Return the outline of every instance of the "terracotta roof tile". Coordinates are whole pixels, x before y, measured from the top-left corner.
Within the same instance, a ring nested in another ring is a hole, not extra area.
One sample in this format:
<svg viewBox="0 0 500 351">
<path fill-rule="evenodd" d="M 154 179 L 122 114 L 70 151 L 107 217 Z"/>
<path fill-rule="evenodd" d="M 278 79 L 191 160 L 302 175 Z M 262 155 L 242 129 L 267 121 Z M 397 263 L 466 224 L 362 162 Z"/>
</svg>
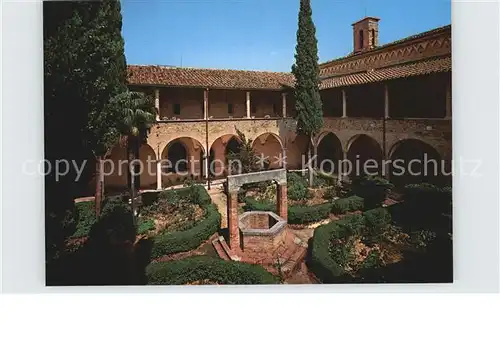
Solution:
<svg viewBox="0 0 500 351">
<path fill-rule="evenodd" d="M 197 87 L 227 89 L 263 89 L 278 90 L 286 86 L 293 85 L 294 80 L 292 74 L 288 73 L 221 69 L 186 68 L 150 65 L 128 65 L 128 71 L 129 75 L 128 82 L 133 85 L 150 85 L 180 87 Z"/>
<path fill-rule="evenodd" d="M 430 59 L 382 68 L 364 72 L 342 75 L 333 76 L 323 79 L 320 85 L 320 89 L 326 89 L 338 87 L 371 83 L 375 82 L 420 75 L 451 71 L 451 56 L 438 58 Z"/>
</svg>

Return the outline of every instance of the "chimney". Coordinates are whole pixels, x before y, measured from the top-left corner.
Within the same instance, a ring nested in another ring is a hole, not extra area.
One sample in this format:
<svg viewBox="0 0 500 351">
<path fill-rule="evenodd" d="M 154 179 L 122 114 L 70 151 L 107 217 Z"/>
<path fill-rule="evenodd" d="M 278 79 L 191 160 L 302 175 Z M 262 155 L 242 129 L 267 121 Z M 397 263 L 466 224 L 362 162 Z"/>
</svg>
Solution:
<svg viewBox="0 0 500 351">
<path fill-rule="evenodd" d="M 378 26 L 379 18 L 371 17 L 366 17 L 361 20 L 352 24 L 353 28 L 354 53 L 360 53 L 374 48 L 378 46 Z"/>
</svg>

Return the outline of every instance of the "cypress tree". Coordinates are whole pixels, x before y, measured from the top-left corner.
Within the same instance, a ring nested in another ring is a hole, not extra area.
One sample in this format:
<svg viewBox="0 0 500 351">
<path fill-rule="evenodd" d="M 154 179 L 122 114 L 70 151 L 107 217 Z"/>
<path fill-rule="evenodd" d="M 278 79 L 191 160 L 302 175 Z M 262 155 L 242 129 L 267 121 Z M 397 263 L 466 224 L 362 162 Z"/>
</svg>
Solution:
<svg viewBox="0 0 500 351">
<path fill-rule="evenodd" d="M 126 90 L 126 63 L 124 53 L 124 42 L 121 34 L 122 22 L 120 1 L 106 0 L 105 1 L 71 2 L 44 2 L 44 31 L 45 87 L 45 129 L 46 151 L 52 158 L 83 161 L 90 158 L 96 161 L 96 214 L 99 214 L 101 192 L 100 187 L 100 160 L 118 140 L 120 123 L 118 114 L 109 111 L 109 104 L 112 97 Z M 74 182 L 74 173 L 67 177 L 69 182 Z M 68 185 L 74 193 L 76 184 Z"/>
<path fill-rule="evenodd" d="M 296 45 L 295 62 L 292 68 L 292 72 L 295 78 L 295 87 L 294 91 L 296 102 L 297 135 L 305 135 L 308 139 L 307 153 L 308 151 L 309 177 L 310 183 L 312 186 L 313 176 L 311 164 L 311 158 L 312 138 L 319 132 L 323 125 L 323 119 L 322 104 L 319 89 L 319 72 L 317 43 L 315 26 L 312 19 L 312 12 L 310 0 L 300 0 L 300 7 L 298 17 L 297 44 Z"/>
<path fill-rule="evenodd" d="M 87 166 L 82 177 L 77 181 L 75 169 L 72 165 L 67 174 L 56 179 L 54 172 L 45 175 L 45 190 L 47 269 L 47 281 L 57 279 L 50 261 L 57 260 L 62 252 L 65 238 L 74 231 L 76 215 L 73 200 L 80 190 L 80 184 L 87 184 L 93 172 L 92 164 L 105 155 L 119 138 L 120 115 L 110 111 L 109 104 L 112 97 L 126 90 L 126 63 L 124 53 L 124 43 L 121 33 L 122 20 L 119 1 L 106 0 L 102 1 L 72 2 L 44 2 L 43 7 L 44 20 L 43 24 L 44 46 L 44 128 L 45 158 L 54 170 L 57 160 L 73 161 L 80 167 L 85 160 Z M 100 190 L 96 195 L 97 212 L 100 204 Z M 97 173 L 96 181 L 100 180 Z"/>
</svg>

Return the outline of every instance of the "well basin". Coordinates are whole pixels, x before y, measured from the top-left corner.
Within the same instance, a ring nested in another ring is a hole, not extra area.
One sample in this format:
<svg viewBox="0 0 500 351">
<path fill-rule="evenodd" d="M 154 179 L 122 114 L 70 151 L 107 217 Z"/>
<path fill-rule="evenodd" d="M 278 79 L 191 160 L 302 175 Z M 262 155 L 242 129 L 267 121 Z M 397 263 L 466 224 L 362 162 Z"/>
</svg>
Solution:
<svg viewBox="0 0 500 351">
<path fill-rule="evenodd" d="M 279 246 L 283 242 L 287 222 L 272 211 L 250 211 L 242 214 L 239 218 L 239 228 L 242 234 L 243 244 L 243 250 L 273 250 Z"/>
</svg>

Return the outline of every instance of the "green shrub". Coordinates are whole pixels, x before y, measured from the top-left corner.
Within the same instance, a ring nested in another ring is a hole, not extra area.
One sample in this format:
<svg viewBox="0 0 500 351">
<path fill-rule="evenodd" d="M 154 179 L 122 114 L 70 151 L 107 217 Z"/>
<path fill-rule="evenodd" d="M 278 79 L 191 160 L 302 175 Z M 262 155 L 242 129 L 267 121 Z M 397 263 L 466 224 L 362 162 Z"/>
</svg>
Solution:
<svg viewBox="0 0 500 351">
<path fill-rule="evenodd" d="M 262 266 L 232 261 L 225 261 L 217 258 L 213 258 L 206 256 L 192 256 L 187 258 L 175 261 L 151 263 L 146 269 L 146 274 L 149 285 L 180 285 L 192 282 L 208 280 L 210 283 L 250 285 L 259 284 L 273 284 L 277 283 L 277 279 L 271 274 L 265 270 Z"/>
<path fill-rule="evenodd" d="M 89 235 L 92 228 L 96 224 L 97 220 L 95 214 L 95 201 L 86 201 L 74 204 L 77 212 L 77 218 L 76 229 L 73 235 L 70 236 L 70 238 L 79 238 L 84 237 Z M 109 197 L 104 199 L 102 206 L 101 214 L 101 218 L 105 216 L 109 213 L 114 211 L 117 206 L 121 208 L 129 208 L 123 201 L 121 196 L 117 196 L 115 197 Z"/>
<path fill-rule="evenodd" d="M 196 223 L 188 230 L 172 232 L 162 232 L 153 237 L 152 258 L 158 258 L 170 254 L 188 251 L 196 248 L 209 238 L 209 237 L 220 229 L 221 216 L 217 209 L 212 203 L 208 205 L 205 205 L 206 217 L 202 220 Z"/>
<path fill-rule="evenodd" d="M 154 220 L 150 219 L 140 218 L 139 217 L 137 227 L 138 225 L 137 234 L 139 235 L 144 234 L 155 229 L 155 224 Z"/>
<path fill-rule="evenodd" d="M 306 185 L 307 185 L 307 178 L 306 180 L 303 176 L 296 172 L 290 172 L 288 173 L 287 174 L 287 180 L 288 186 L 289 186 L 296 183 L 300 183 Z"/>
<path fill-rule="evenodd" d="M 315 177 L 314 178 L 314 184 L 316 184 L 320 186 L 338 186 L 338 180 L 337 176 L 329 174 L 318 172 L 317 172 Z"/>
<path fill-rule="evenodd" d="M 331 211 L 331 203 L 325 203 L 311 206 L 290 206 L 288 209 L 288 223 L 295 224 L 302 224 L 320 221 L 328 217 Z"/>
<path fill-rule="evenodd" d="M 325 190 L 323 194 L 323 198 L 326 200 L 331 201 L 335 201 L 334 198 L 339 196 L 340 194 L 339 190 L 341 190 L 336 186 L 328 186 Z"/>
<path fill-rule="evenodd" d="M 354 253 L 354 241 L 352 236 L 342 235 L 346 237 L 345 240 L 339 240 L 339 239 L 331 241 L 329 247 L 328 251 L 330 256 L 338 266 L 345 270 L 353 260 L 355 256 Z M 339 228 L 342 232 L 344 230 Z"/>
<path fill-rule="evenodd" d="M 432 215 L 439 215 L 443 213 L 448 214 L 452 212 L 452 187 L 438 187 L 434 185 L 426 183 L 420 184 L 412 184 L 405 186 L 404 199 L 406 205 L 409 211 L 418 211 L 425 216 Z"/>
<path fill-rule="evenodd" d="M 93 226 L 89 235 L 95 239 L 99 240 L 103 240 L 109 243 L 114 242 L 122 243 L 128 241 L 134 242 L 135 240 L 137 230 L 134 224 L 134 218 L 130 206 L 117 197 L 118 198 L 108 198 L 105 202 L 99 219 Z"/>
<path fill-rule="evenodd" d="M 373 268 L 377 268 L 381 266 L 380 250 L 376 249 L 372 249 L 369 253 L 365 260 L 363 261 L 362 266 L 361 268 L 368 269 Z"/>
<path fill-rule="evenodd" d="M 325 203 L 323 204 L 308 206 L 296 205 L 288 207 L 288 223 L 293 224 L 302 224 L 320 221 L 328 217 L 331 210 L 331 203 Z M 276 212 L 277 210 L 276 204 L 263 201 L 258 201 L 252 198 L 248 197 L 245 200 L 245 205 L 244 207 L 245 211 L 271 211 Z"/>
<path fill-rule="evenodd" d="M 353 179 L 351 186 L 351 190 L 353 194 L 362 197 L 364 200 L 364 206 L 368 209 L 378 207 L 382 205 L 386 198 L 389 191 L 393 186 L 389 181 L 383 178 L 379 177 L 360 177 Z"/>
<path fill-rule="evenodd" d="M 288 187 L 287 192 L 288 196 L 291 200 L 298 201 L 306 199 L 311 196 L 309 190 L 307 180 L 303 178 L 303 177 L 296 173 L 288 173 L 287 178 Z"/>
<path fill-rule="evenodd" d="M 78 238 L 88 236 L 92 227 L 96 223 L 95 210 L 95 203 L 92 201 L 87 201 L 85 202 L 80 202 L 75 204 L 76 209 L 77 213 L 77 218 L 76 229 L 73 235 L 69 236 L 72 238 Z"/>
<path fill-rule="evenodd" d="M 383 233 L 391 222 L 391 216 L 389 212 L 386 208 L 377 208 L 364 212 L 363 215 L 364 219 L 367 233 L 371 238 L 375 238 L 383 234 Z"/>
<path fill-rule="evenodd" d="M 289 186 L 287 191 L 288 193 L 288 198 L 294 201 L 298 201 L 306 199 L 310 197 L 310 193 L 308 187 L 300 183 L 296 183 L 291 186 Z"/>
<path fill-rule="evenodd" d="M 419 248 L 423 248 L 427 247 L 428 244 L 435 240 L 437 236 L 436 232 L 430 230 L 422 229 L 421 230 L 417 230 L 411 233 L 410 234 L 410 238 L 411 242 L 415 247 Z"/>
<path fill-rule="evenodd" d="M 245 203 L 244 208 L 245 211 L 271 211 L 276 212 L 277 208 L 276 204 L 274 203 L 269 202 L 265 201 L 258 201 L 255 199 L 251 197 L 246 197 L 244 200 Z"/>
<path fill-rule="evenodd" d="M 363 210 L 364 206 L 364 199 L 358 196 L 351 196 L 351 197 L 339 199 L 333 202 L 332 207 L 332 213 L 337 214 L 344 214 L 348 212 L 360 210 Z"/>
</svg>

